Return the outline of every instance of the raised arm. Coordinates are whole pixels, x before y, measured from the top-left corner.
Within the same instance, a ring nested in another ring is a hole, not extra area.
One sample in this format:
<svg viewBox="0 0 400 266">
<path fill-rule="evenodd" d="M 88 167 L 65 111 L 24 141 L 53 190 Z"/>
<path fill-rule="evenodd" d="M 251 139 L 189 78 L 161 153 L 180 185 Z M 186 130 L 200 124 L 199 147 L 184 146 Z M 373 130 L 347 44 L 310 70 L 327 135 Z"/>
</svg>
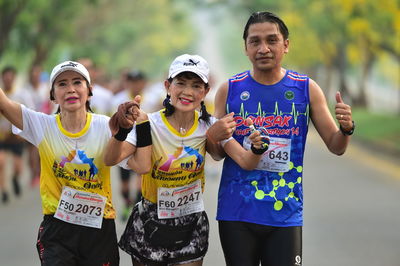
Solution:
<svg viewBox="0 0 400 266">
<path fill-rule="evenodd" d="M 136 147 L 125 140 L 127 136 L 132 129 L 136 119 L 132 110 L 132 106 L 140 106 L 136 101 L 130 101 L 119 105 L 117 112 L 113 114 L 109 122 L 109 126 L 113 137 L 109 141 L 106 147 L 106 151 L 104 155 L 104 161 L 107 166 L 112 166 L 120 162 L 127 157 L 135 152 Z"/>
<path fill-rule="evenodd" d="M 311 119 L 315 127 L 328 149 L 333 153 L 337 155 L 341 155 L 345 152 L 351 137 L 345 134 L 346 132 L 351 133 L 353 127 L 351 107 L 344 103 L 339 92 L 337 92 L 336 96 L 335 115 L 337 120 L 343 131 L 340 130 L 336 124 L 328 108 L 327 102 L 322 90 L 315 81 L 310 79 L 310 101 Z"/>
<path fill-rule="evenodd" d="M 23 130 L 23 124 L 22 111 L 21 104 L 13 101 L 7 97 L 7 96 L 1 88 L 0 89 L 0 113 L 8 120 L 19 129 Z"/>
<path fill-rule="evenodd" d="M 118 111 L 111 117 L 109 124 L 113 137 L 109 140 L 104 157 L 105 164 L 111 166 L 120 162 L 129 156 L 132 156 L 128 161 L 128 165 L 131 169 L 140 174 L 147 172 L 150 167 L 151 161 L 151 139 L 150 124 L 146 113 L 142 112 L 139 107 L 140 100 L 140 96 L 137 96 L 133 101 L 122 104 L 118 107 Z M 136 121 L 136 127 L 135 127 L 137 138 L 136 146 L 126 141 L 127 136 L 132 129 L 133 125 Z"/>
</svg>

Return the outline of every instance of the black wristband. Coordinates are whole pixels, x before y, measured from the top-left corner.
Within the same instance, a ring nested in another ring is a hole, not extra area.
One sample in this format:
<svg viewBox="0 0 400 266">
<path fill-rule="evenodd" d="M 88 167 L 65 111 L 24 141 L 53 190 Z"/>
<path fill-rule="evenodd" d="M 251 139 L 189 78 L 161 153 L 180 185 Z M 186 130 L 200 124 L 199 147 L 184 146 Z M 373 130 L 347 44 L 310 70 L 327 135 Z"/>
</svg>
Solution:
<svg viewBox="0 0 400 266">
<path fill-rule="evenodd" d="M 136 130 L 137 140 L 136 147 L 145 147 L 151 145 L 152 145 L 151 130 L 150 123 L 148 120 L 146 121 L 136 125 Z"/>
<path fill-rule="evenodd" d="M 265 144 L 264 143 L 263 148 L 259 149 L 255 148 L 253 144 L 251 144 L 251 150 L 254 154 L 258 155 L 262 155 L 264 152 L 268 150 L 269 145 Z"/>
<path fill-rule="evenodd" d="M 117 133 L 117 134 L 114 135 L 114 138 L 119 141 L 124 141 L 127 137 L 127 136 L 132 129 L 132 127 L 128 128 L 119 127 L 119 129 Z"/>
<path fill-rule="evenodd" d="M 340 124 L 340 131 L 341 131 L 343 135 L 348 136 L 352 135 L 354 133 L 355 125 L 354 121 L 352 121 L 352 127 L 350 131 L 345 131 Z"/>
</svg>

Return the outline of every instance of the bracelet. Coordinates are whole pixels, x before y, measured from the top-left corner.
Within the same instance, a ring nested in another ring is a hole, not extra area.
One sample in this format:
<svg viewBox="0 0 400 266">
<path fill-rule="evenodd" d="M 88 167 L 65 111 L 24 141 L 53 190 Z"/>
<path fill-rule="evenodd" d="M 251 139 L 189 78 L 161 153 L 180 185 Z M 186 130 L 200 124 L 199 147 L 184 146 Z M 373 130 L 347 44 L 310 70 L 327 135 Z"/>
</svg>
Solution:
<svg viewBox="0 0 400 266">
<path fill-rule="evenodd" d="M 136 124 L 136 130 L 137 140 L 136 147 L 144 147 L 152 145 L 151 129 L 149 120 L 146 120 L 146 121 L 139 123 L 141 124 Z"/>
<path fill-rule="evenodd" d="M 348 136 L 352 135 L 354 133 L 355 125 L 354 121 L 352 121 L 352 127 L 350 131 L 345 131 L 340 124 L 340 131 L 341 131 L 343 135 Z"/>
<path fill-rule="evenodd" d="M 132 127 L 128 128 L 124 128 L 120 126 L 119 125 L 119 129 L 117 133 L 113 136 L 116 140 L 120 141 L 124 141 L 127 137 L 127 136 L 132 129 Z"/>
<path fill-rule="evenodd" d="M 264 143 L 263 148 L 258 149 L 253 146 L 255 145 L 251 144 L 251 150 L 254 154 L 258 155 L 262 155 L 264 152 L 268 150 L 268 146 L 269 146 L 268 144 Z"/>
</svg>

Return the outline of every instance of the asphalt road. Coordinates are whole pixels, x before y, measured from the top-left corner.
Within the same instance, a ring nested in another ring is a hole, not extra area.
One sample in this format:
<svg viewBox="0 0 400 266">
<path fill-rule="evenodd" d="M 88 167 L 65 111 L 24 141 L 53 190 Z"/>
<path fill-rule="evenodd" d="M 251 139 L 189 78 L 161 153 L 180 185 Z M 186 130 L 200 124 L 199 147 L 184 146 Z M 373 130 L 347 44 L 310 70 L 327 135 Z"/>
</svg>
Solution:
<svg viewBox="0 0 400 266">
<path fill-rule="evenodd" d="M 363 266 L 367 265 L 394 266 L 400 265 L 399 257 L 400 229 L 400 173 L 399 158 L 388 158 L 370 151 L 351 145 L 345 155 L 340 157 L 330 154 L 322 142 L 313 133 L 309 136 L 304 167 L 305 221 L 303 232 L 303 266 Z M 0 205 L 0 265 L 20 266 L 27 265 L 40 265 L 35 246 L 37 230 L 42 218 L 39 192 L 37 188 L 30 189 L 28 185 L 28 169 L 24 169 L 23 181 L 24 195 L 19 199 L 12 197 L 8 206 Z M 211 225 L 210 246 L 204 262 L 205 266 L 215 266 L 224 265 L 223 255 L 220 247 L 215 216 L 217 193 L 221 163 L 208 158 L 206 193 L 204 198 Z M 121 199 L 118 192 L 119 182 L 117 176 L 113 181 L 114 200 L 117 210 L 121 209 Z M 121 265 L 131 265 L 129 257 L 121 250 Z M 122 232 L 124 224 L 118 219 L 117 226 L 118 235 Z"/>
</svg>

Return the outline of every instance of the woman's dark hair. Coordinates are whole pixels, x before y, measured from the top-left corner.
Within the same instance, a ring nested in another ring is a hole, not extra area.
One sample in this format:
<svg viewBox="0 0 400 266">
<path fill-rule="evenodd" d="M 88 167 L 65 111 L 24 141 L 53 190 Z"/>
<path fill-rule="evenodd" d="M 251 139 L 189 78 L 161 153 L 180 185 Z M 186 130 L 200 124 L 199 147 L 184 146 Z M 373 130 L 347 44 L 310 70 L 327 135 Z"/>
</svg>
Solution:
<svg viewBox="0 0 400 266">
<path fill-rule="evenodd" d="M 164 112 L 165 116 L 170 116 L 174 113 L 175 109 L 175 108 L 170 102 L 170 95 L 167 94 L 167 95 L 163 102 L 163 105 L 165 108 Z M 201 119 L 207 123 L 208 124 L 209 124 L 211 115 L 207 112 L 206 107 L 203 100 L 202 100 L 201 104 L 199 120 Z M 198 77 L 197 75 L 191 72 L 183 72 L 179 74 L 175 77 L 182 77 L 190 80 Z M 209 84 L 205 82 L 205 89 L 209 89 Z M 173 79 L 174 78 L 169 78 L 167 82 L 172 83 Z"/>
<path fill-rule="evenodd" d="M 54 84 L 53 82 L 50 92 L 50 100 L 53 101 L 55 100 L 54 93 Z M 86 83 L 88 90 L 89 88 L 89 96 L 93 96 L 92 89 L 92 88 L 87 80 L 86 79 Z M 93 112 L 90 106 L 90 101 L 88 100 L 85 105 L 86 105 L 86 111 L 93 113 Z M 56 114 L 60 113 L 60 108 L 58 105 L 58 108 L 56 112 L 55 112 Z"/>
<path fill-rule="evenodd" d="M 254 12 L 249 18 L 245 26 L 243 36 L 244 41 L 246 41 L 248 34 L 249 27 L 253 24 L 258 23 L 269 22 L 277 24 L 279 28 L 279 30 L 283 36 L 284 40 L 287 40 L 289 37 L 289 31 L 287 27 L 283 21 L 278 16 L 273 13 L 269 12 Z"/>
</svg>

